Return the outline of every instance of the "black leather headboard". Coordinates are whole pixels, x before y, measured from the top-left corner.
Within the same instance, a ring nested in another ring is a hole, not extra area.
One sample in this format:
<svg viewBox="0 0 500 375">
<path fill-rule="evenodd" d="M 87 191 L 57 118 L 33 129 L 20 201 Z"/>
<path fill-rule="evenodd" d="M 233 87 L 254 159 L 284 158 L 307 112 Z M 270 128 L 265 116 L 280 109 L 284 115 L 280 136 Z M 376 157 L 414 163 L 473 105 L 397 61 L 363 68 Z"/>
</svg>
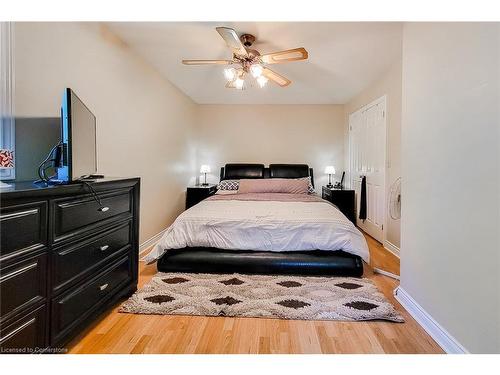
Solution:
<svg viewBox="0 0 500 375">
<path fill-rule="evenodd" d="M 272 178 L 294 178 L 309 177 L 309 169 L 308 165 L 304 164 L 269 164 L 270 176 Z"/>
<path fill-rule="evenodd" d="M 227 164 L 221 168 L 220 180 L 237 179 L 266 178 L 297 178 L 310 176 L 313 187 L 314 183 L 313 169 L 308 167 L 306 164 L 270 164 L 268 168 L 265 168 L 263 164 L 231 164 Z"/>
<path fill-rule="evenodd" d="M 264 164 L 226 164 L 221 170 L 221 179 L 247 179 L 264 178 Z"/>
</svg>

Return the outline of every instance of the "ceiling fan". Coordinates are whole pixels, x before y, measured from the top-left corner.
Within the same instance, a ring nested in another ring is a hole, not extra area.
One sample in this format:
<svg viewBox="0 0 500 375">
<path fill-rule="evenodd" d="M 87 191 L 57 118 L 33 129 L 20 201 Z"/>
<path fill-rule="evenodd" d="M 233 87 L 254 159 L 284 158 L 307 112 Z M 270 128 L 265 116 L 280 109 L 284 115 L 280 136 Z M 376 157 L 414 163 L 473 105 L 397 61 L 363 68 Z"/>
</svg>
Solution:
<svg viewBox="0 0 500 375">
<path fill-rule="evenodd" d="M 232 60 L 181 60 L 184 65 L 235 65 L 237 66 L 224 69 L 224 75 L 227 80 L 226 88 L 230 88 L 243 89 L 245 85 L 245 76 L 249 74 L 255 78 L 260 87 L 264 87 L 269 80 L 270 80 L 282 87 L 288 86 L 291 81 L 285 77 L 266 67 L 266 65 L 276 64 L 308 59 L 308 53 L 303 47 L 261 55 L 257 50 L 250 48 L 257 38 L 250 34 L 244 34 L 239 37 L 233 29 L 225 27 L 217 27 L 216 29 L 233 53 Z"/>
</svg>

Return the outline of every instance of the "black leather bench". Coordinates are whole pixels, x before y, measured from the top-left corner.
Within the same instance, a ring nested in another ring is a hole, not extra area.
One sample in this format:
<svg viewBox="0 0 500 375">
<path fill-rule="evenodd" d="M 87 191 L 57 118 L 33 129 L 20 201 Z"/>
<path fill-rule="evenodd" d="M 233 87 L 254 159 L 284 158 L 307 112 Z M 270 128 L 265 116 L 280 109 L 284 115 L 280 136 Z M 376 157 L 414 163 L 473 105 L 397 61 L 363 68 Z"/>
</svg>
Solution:
<svg viewBox="0 0 500 375">
<path fill-rule="evenodd" d="M 212 248 L 186 248 L 182 249 L 171 249 L 158 260 L 157 266 L 159 271 L 166 272 L 211 273 L 273 274 L 284 274 L 330 276 L 346 276 L 361 277 L 363 273 L 363 262 L 359 256 L 340 251 L 330 252 L 326 251 L 280 252 L 233 250 L 223 250 Z"/>
</svg>

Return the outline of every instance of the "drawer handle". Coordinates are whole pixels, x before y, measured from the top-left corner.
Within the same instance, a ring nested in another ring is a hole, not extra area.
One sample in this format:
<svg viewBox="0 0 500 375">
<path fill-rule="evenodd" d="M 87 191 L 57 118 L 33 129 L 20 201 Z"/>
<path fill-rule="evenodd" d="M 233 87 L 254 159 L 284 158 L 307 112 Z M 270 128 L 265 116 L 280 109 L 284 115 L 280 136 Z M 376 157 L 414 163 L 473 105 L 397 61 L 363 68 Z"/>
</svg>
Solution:
<svg viewBox="0 0 500 375">
<path fill-rule="evenodd" d="M 100 250 L 102 251 L 106 251 L 109 247 L 109 245 L 102 245 L 104 246 L 100 246 Z"/>
<path fill-rule="evenodd" d="M 4 337 L 0 337 L 0 345 L 2 344 L 6 341 L 11 337 L 12 337 L 25 328 L 34 323 L 35 323 L 36 319 L 37 318 L 33 318 L 31 319 L 15 329 L 9 333 L 5 336 Z"/>
<path fill-rule="evenodd" d="M 100 285 L 99 288 L 101 291 L 104 291 L 109 285 L 107 282 L 106 284 Z"/>
<path fill-rule="evenodd" d="M 109 210 L 109 207 L 100 207 L 98 210 L 98 211 L 103 212 L 105 212 Z"/>
<path fill-rule="evenodd" d="M 35 263 L 28 265 L 20 269 L 16 270 L 11 273 L 3 275 L 0 278 L 0 283 L 17 276 L 32 269 L 37 267 L 38 266 L 38 262 L 35 262 Z"/>
</svg>

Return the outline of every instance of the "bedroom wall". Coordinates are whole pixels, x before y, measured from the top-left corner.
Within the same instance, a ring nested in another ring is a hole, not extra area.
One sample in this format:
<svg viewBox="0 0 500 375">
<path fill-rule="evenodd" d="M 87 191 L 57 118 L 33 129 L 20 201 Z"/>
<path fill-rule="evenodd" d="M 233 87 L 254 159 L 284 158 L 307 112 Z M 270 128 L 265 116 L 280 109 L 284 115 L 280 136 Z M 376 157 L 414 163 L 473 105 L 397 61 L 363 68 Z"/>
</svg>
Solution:
<svg viewBox="0 0 500 375">
<path fill-rule="evenodd" d="M 305 163 L 314 168 L 316 186 L 321 193 L 321 186 L 327 183 L 327 176 L 323 173 L 326 165 L 335 165 L 337 172 L 336 179 L 340 179 L 344 167 L 343 148 L 343 106 L 339 105 L 199 105 L 197 112 L 197 127 L 199 143 L 197 160 L 199 164 L 209 164 L 213 170 L 209 181 L 218 182 L 220 167 L 229 162 L 254 162 L 267 164 L 272 163 Z"/>
<path fill-rule="evenodd" d="M 119 39 L 107 30 L 94 23 L 15 23 L 15 107 L 17 116 L 58 117 L 64 87 L 71 87 L 88 106 L 97 117 L 98 172 L 108 176 L 141 176 L 141 203 L 140 242 L 145 241 L 168 226 L 185 207 L 185 187 L 195 175 L 194 124 L 195 104 L 148 64 L 135 54 Z"/>
<path fill-rule="evenodd" d="M 500 96 L 500 25 L 493 23 L 411 23 L 404 26 L 403 45 L 402 175 L 401 287 L 468 351 L 475 353 L 500 353 L 500 180 Z"/>
<path fill-rule="evenodd" d="M 386 155 L 387 159 L 386 180 L 386 200 L 388 198 L 391 185 L 397 178 L 401 176 L 401 93 L 402 61 L 398 60 L 391 68 L 376 81 L 370 85 L 359 94 L 344 105 L 345 111 L 345 159 L 347 165 L 349 158 L 349 115 L 355 112 L 366 105 L 383 96 L 386 95 L 387 129 L 387 151 Z M 400 220 L 393 220 L 387 211 L 387 221 L 386 240 L 396 247 L 400 248 Z"/>
</svg>

